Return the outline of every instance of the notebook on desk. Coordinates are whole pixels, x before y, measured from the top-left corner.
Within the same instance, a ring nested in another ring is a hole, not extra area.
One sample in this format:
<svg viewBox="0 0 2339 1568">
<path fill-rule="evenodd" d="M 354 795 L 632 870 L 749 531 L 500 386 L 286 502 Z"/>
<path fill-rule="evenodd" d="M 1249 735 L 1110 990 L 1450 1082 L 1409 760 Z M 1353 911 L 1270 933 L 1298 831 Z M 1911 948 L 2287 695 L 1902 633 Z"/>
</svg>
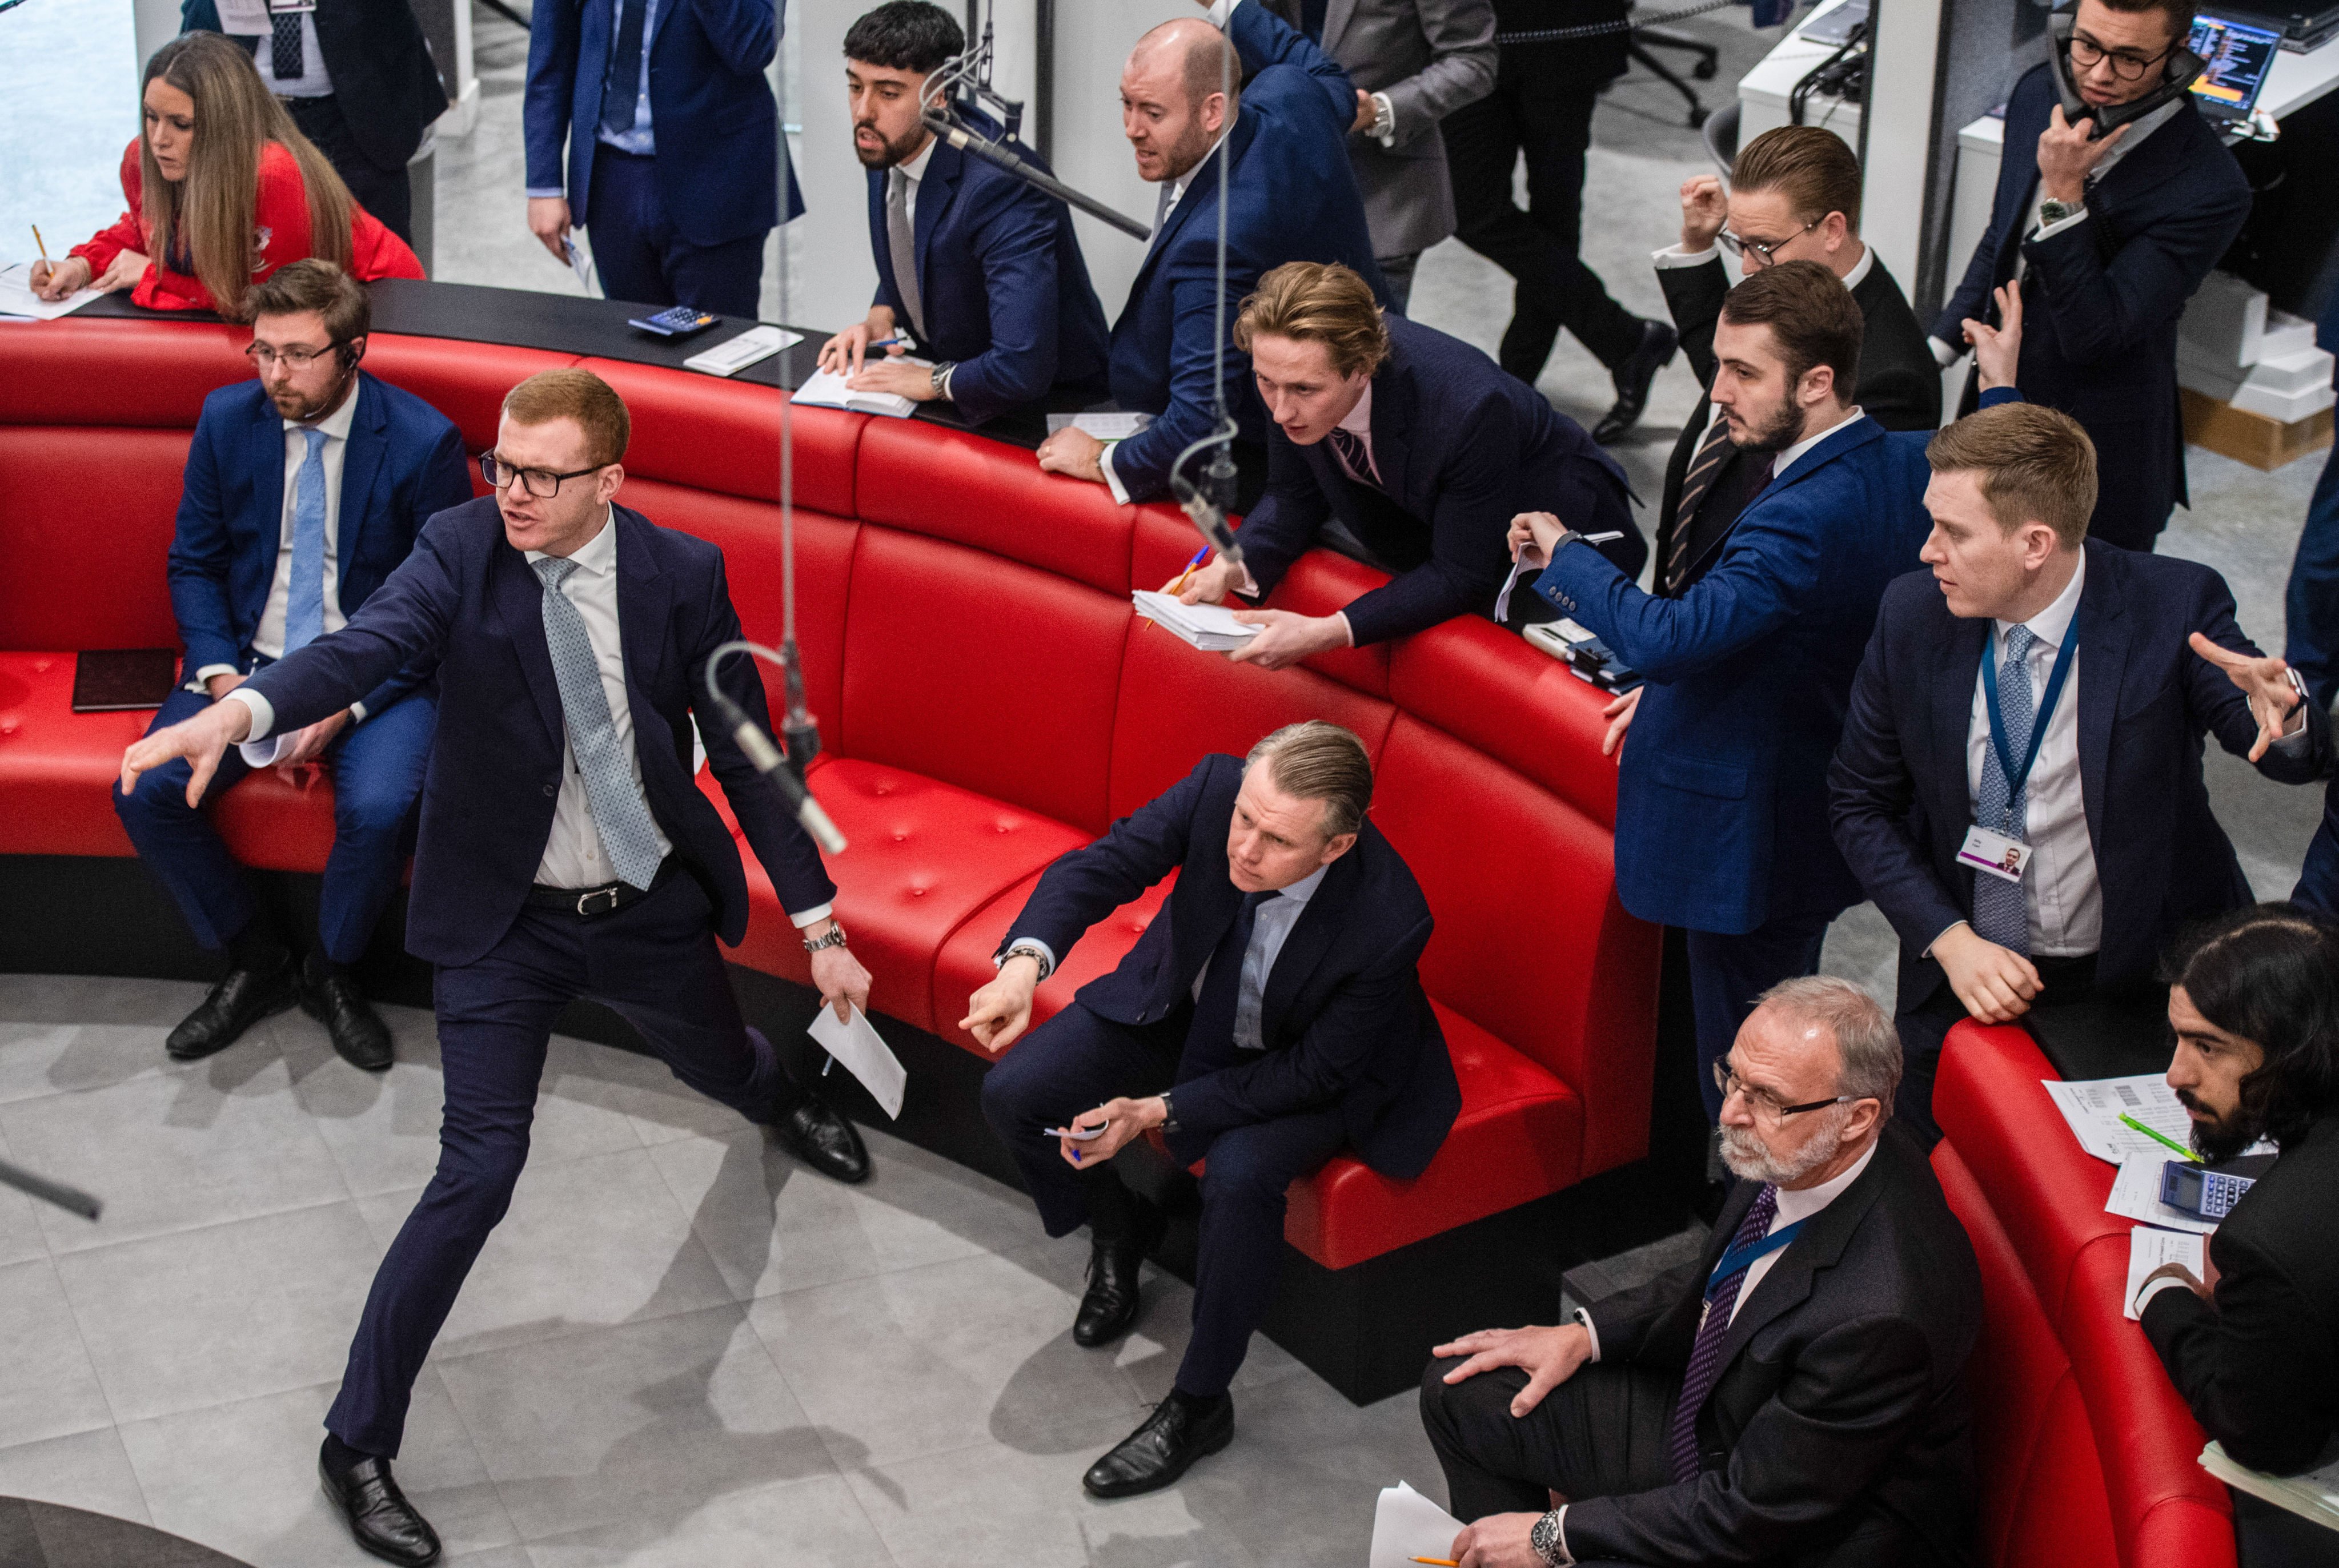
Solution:
<svg viewBox="0 0 2339 1568">
<path fill-rule="evenodd" d="M 834 408 L 905 419 L 914 413 L 917 404 L 908 397 L 872 390 L 853 390 L 845 377 L 824 369 L 815 370 L 791 396 L 797 405 Z M 930 362 L 909 356 L 894 357 L 889 363 L 930 368 Z"/>
<path fill-rule="evenodd" d="M 117 650 L 89 650 L 77 653 L 71 710 L 81 713 L 159 709 L 174 685 L 178 662 L 177 651 L 168 648 Z"/>
</svg>

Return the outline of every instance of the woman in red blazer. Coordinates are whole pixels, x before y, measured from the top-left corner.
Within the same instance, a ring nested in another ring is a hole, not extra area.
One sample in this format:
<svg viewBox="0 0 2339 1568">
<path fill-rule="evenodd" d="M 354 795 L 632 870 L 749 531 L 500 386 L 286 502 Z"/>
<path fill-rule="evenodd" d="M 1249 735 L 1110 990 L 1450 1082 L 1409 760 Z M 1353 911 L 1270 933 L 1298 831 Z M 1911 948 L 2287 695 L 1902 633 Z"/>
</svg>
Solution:
<svg viewBox="0 0 2339 1568">
<path fill-rule="evenodd" d="M 163 45 L 147 63 L 143 91 L 143 135 L 124 151 L 120 178 L 128 208 L 117 223 L 72 250 L 62 262 L 35 264 L 32 284 L 44 298 L 59 299 L 81 287 L 131 288 L 134 304 L 161 310 L 210 310 L 241 320 L 249 288 L 288 261 L 311 257 L 332 261 L 360 280 L 425 275 L 412 250 L 355 202 L 340 178 L 265 87 L 247 52 L 222 35 L 193 32 Z"/>
</svg>

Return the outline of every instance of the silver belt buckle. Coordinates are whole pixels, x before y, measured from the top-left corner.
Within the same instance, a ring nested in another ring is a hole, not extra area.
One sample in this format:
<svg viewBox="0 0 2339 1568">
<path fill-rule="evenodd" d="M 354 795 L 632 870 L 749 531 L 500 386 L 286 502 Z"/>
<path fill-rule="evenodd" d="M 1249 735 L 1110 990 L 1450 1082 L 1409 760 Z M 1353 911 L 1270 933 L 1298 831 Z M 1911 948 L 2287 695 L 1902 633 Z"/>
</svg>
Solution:
<svg viewBox="0 0 2339 1568">
<path fill-rule="evenodd" d="M 597 913 L 614 912 L 619 906 L 619 891 L 615 885 L 588 891 L 579 894 L 577 902 L 577 913 L 581 918 L 588 918 Z M 606 907 L 597 911 L 590 907 L 593 901 L 603 897 L 608 901 Z"/>
</svg>

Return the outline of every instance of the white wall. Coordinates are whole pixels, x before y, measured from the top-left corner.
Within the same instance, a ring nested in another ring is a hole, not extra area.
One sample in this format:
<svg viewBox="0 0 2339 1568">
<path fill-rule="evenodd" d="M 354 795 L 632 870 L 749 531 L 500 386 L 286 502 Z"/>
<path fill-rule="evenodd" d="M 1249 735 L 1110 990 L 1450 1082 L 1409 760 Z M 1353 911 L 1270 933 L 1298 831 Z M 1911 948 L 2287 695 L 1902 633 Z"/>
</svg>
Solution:
<svg viewBox="0 0 2339 1568">
<path fill-rule="evenodd" d="M 1929 156 L 1934 115 L 1935 84 L 1941 29 L 1942 0 L 1886 0 L 1876 6 L 1877 26 L 1863 182 L 1861 235 L 1906 289 L 1915 291 L 1924 204 L 1929 185 Z"/>
<path fill-rule="evenodd" d="M 124 146 L 138 133 L 137 84 L 140 60 L 133 17 L 118 0 L 33 0 L 0 15 L 0 264 L 31 260 L 36 253 L 32 229 L 36 224 L 52 258 L 113 222 L 123 207 L 117 170 Z M 177 0 L 168 0 L 175 32 Z"/>
</svg>

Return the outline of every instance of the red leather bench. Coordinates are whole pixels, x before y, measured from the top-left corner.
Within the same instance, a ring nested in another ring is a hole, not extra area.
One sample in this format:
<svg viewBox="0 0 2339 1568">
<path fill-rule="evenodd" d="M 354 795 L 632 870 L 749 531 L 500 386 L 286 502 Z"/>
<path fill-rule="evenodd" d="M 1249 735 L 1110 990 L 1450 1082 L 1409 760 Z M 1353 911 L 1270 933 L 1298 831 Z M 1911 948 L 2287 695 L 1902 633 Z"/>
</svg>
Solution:
<svg viewBox="0 0 2339 1568">
<path fill-rule="evenodd" d="M 2025 1031 L 1968 1022 L 1951 1031 L 1936 1085 L 1934 1111 L 1946 1134 L 1932 1159 L 1951 1205 L 1968 1228 L 1982 1267 L 1986 1324 L 1969 1368 L 1983 1500 L 1983 1562 L 2000 1568 L 2226 1568 L 2236 1560 L 2228 1491 L 2195 1463 L 2206 1439 L 2137 1326 L 2122 1314 L 2131 1221 L 2104 1212 L 2115 1169 L 2081 1150 L 2040 1082 L 2058 1076 Z"/>
<path fill-rule="evenodd" d="M 1288 1239 L 1324 1268 L 1341 1269 L 1565 1188 L 1645 1152 L 1654 1030 L 1658 933 L 1623 913 L 1613 890 L 1614 765 L 1599 754 L 1600 699 L 1548 659 L 1485 623 L 1455 624 L 1392 646 L 1339 651 L 1278 674 L 1227 665 L 1133 619 L 1127 594 L 1174 576 L 1197 539 L 1172 508 L 1115 507 L 1099 488 L 1041 475 L 1026 452 L 933 426 L 807 409 L 792 419 L 800 646 L 825 747 L 814 785 L 852 843 L 834 863 L 841 915 L 874 976 L 880 1011 L 978 1054 L 954 1024 L 1040 870 L 1218 750 L 1239 752 L 1278 724 L 1322 715 L 1362 735 L 1379 772 L 1374 817 L 1418 874 L 1439 923 L 1423 965 L 1462 1080 L 1464 1109 L 1452 1139 L 1421 1178 L 1394 1184 L 1344 1157 L 1295 1189 Z M 127 856 L 106 788 L 148 715 L 74 715 L 68 706 L 74 650 L 174 643 L 163 569 L 189 435 L 205 392 L 249 375 L 241 331 L 205 324 L 73 320 L 10 329 L 0 345 L 0 854 Z M 626 396 L 635 419 L 625 502 L 721 545 L 748 633 L 776 642 L 781 620 L 778 392 L 680 372 L 492 345 L 377 334 L 367 368 L 446 410 L 475 451 L 491 444 L 501 394 L 526 373 L 583 361 Z M 262 775 L 222 798 L 220 821 L 238 856 L 259 867 L 318 871 L 331 835 L 329 787 L 302 794 Z M 1155 894 L 1091 932 L 1039 994 L 1043 1017 L 1124 954 L 1160 904 Z M 793 981 L 806 978 L 802 952 L 750 854 L 756 916 L 735 962 Z M 1320 613 L 1380 579 L 1357 563 L 1319 552 L 1300 562 L 1273 602 Z"/>
</svg>

